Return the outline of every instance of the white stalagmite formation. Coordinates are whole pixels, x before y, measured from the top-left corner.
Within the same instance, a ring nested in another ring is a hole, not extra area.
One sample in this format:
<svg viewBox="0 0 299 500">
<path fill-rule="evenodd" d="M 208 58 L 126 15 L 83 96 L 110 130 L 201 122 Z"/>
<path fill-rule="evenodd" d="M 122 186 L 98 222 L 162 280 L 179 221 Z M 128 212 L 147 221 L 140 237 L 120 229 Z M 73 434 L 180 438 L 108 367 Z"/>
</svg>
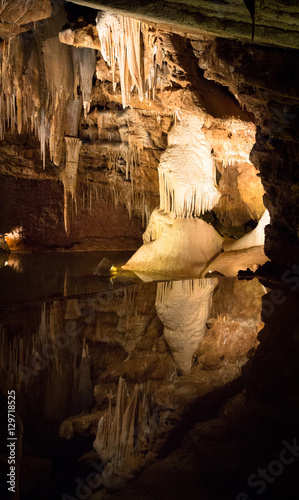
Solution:
<svg viewBox="0 0 299 500">
<path fill-rule="evenodd" d="M 64 218 L 65 230 L 68 235 L 70 231 L 69 216 L 70 209 L 72 206 L 73 198 L 74 200 L 76 194 L 77 176 L 77 172 L 78 168 L 80 151 L 82 143 L 80 139 L 76 137 L 65 137 L 66 149 L 66 159 L 65 168 L 61 175 L 61 177 L 64 187 Z"/>
<path fill-rule="evenodd" d="M 136 88 L 141 101 L 145 98 L 154 98 L 155 93 L 155 89 L 158 84 L 163 85 L 162 77 L 158 75 L 163 66 L 164 59 L 163 52 L 159 38 L 156 32 L 152 32 L 146 24 L 132 18 L 108 13 L 99 12 L 97 18 L 97 28 L 99 37 L 101 44 L 101 52 L 104 59 L 112 70 L 114 91 L 116 87 L 115 81 L 116 63 L 118 64 L 120 76 L 120 82 L 122 97 L 122 103 L 124 108 L 128 105 L 133 88 Z"/>
<path fill-rule="evenodd" d="M 220 196 L 216 183 L 216 173 L 210 145 L 207 141 L 201 129 L 202 123 L 199 118 L 191 116 L 185 116 L 182 121 L 174 126 L 169 135 L 167 150 L 162 154 L 159 166 L 160 209 L 155 209 L 151 216 L 148 227 L 143 235 L 144 244 L 122 268 L 149 273 L 157 273 L 161 275 L 171 274 L 179 276 L 192 276 L 200 273 L 206 263 L 221 250 L 222 239 L 213 227 L 197 217 L 207 210 L 211 210 L 218 200 Z"/>
<path fill-rule="evenodd" d="M 212 278 L 210 279 L 180 281 L 173 281 L 158 283 L 157 288 L 156 304 L 157 314 L 164 326 L 164 337 L 172 352 L 173 358 L 178 369 L 184 374 L 188 374 L 192 368 L 193 356 L 205 334 L 207 329 L 206 325 L 211 309 L 213 292 L 218 283 L 217 279 Z"/>
<path fill-rule="evenodd" d="M 185 277 L 199 276 L 206 265 L 222 248 L 222 238 L 212 226 L 200 219 L 192 218 L 174 218 L 164 212 L 155 211 L 151 217 L 158 219 L 158 232 L 152 231 L 151 237 L 156 234 L 161 236 L 155 241 L 150 241 L 142 246 L 137 251 L 122 268 L 150 274 L 154 273 L 161 276 L 165 276 L 170 274 L 174 276 Z M 154 219 L 153 226 L 155 228 L 156 224 Z M 151 219 L 149 224 L 151 227 Z"/>
<path fill-rule="evenodd" d="M 94 444 L 95 449 L 102 461 L 109 461 L 110 467 L 105 469 L 104 473 L 111 477 L 113 475 L 128 476 L 138 467 L 140 458 L 144 449 L 146 449 L 145 445 L 149 440 L 154 428 L 154 419 L 151 415 L 151 401 L 149 389 L 149 385 L 140 385 L 136 384 L 130 396 L 125 380 L 120 377 L 119 381 L 115 411 L 113 412 L 110 398 L 109 408 L 105 415 L 99 420 L 97 434 Z M 109 477 L 102 478 L 109 483 Z"/>
<path fill-rule="evenodd" d="M 264 246 L 265 236 L 265 226 L 270 224 L 270 216 L 268 210 L 266 210 L 261 218 L 258 223 L 257 227 L 249 233 L 245 235 L 238 240 L 232 243 L 228 244 L 224 247 L 225 251 L 233 251 L 247 249 L 253 247 L 260 246 Z"/>
<path fill-rule="evenodd" d="M 211 154 L 211 147 L 204 135 L 201 129 L 202 123 L 197 117 L 186 115 L 183 120 L 175 125 L 169 134 L 168 139 L 168 147 L 161 157 L 159 167 L 158 165 L 160 193 L 160 209 L 177 217 L 185 217 L 198 216 L 210 209 L 218 202 L 220 195 L 216 185 L 216 172 L 214 160 Z"/>
<path fill-rule="evenodd" d="M 162 236 L 164 229 L 165 231 L 165 226 L 173 225 L 174 222 L 172 217 L 166 215 L 165 212 L 160 210 L 161 209 L 156 208 L 152 213 L 148 224 L 146 230 L 143 235 L 143 243 L 146 244 L 152 241 L 158 240 Z"/>
</svg>

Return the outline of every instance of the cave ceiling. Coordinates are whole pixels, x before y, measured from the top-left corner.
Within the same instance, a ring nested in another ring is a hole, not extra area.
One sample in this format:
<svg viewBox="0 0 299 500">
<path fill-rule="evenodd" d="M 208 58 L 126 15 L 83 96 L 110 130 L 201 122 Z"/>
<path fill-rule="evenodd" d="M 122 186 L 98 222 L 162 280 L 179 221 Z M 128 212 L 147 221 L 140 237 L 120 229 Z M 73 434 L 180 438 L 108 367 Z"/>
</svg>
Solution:
<svg viewBox="0 0 299 500">
<path fill-rule="evenodd" d="M 101 10 L 108 10 L 112 12 L 131 16 L 144 21 L 157 23 L 164 28 L 188 37 L 193 37 L 197 34 L 211 35 L 248 42 L 252 40 L 254 30 L 254 41 L 259 44 L 274 45 L 280 47 L 299 48 L 299 5 L 296 0 L 274 1 L 260 0 L 245 2 L 241 0 L 173 0 L 169 1 L 161 0 L 120 0 L 116 1 L 112 0 L 99 1 L 75 0 L 74 3 Z"/>
</svg>

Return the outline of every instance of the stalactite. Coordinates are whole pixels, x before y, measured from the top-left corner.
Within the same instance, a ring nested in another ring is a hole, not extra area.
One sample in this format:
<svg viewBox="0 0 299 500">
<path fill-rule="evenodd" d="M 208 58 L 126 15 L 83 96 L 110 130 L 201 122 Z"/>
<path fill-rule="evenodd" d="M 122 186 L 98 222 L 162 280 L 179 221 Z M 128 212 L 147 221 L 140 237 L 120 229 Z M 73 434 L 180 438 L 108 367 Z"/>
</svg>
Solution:
<svg viewBox="0 0 299 500">
<path fill-rule="evenodd" d="M 148 98 L 154 98 L 155 91 L 158 81 L 158 71 L 163 64 L 163 50 L 158 36 L 156 31 L 152 32 L 150 28 L 145 24 L 135 19 L 109 13 L 98 13 L 97 20 L 97 28 L 101 44 L 101 51 L 104 59 L 112 70 L 114 92 L 116 88 L 115 79 L 116 62 L 118 63 L 120 75 L 120 82 L 122 97 L 122 103 L 124 108 L 128 106 L 132 89 L 136 87 L 141 102 L 145 96 Z"/>
<path fill-rule="evenodd" d="M 78 135 L 78 129 L 82 105 L 79 99 L 75 99 L 68 102 L 67 106 L 66 115 L 67 119 L 66 120 L 66 131 L 65 129 L 66 136 L 77 137 Z"/>
<path fill-rule="evenodd" d="M 64 188 L 64 221 L 66 234 L 68 235 L 70 231 L 69 216 L 70 209 L 72 208 L 72 204 L 76 194 L 77 178 L 77 173 L 79 161 L 79 156 L 82 143 L 80 139 L 76 137 L 65 137 L 66 149 L 66 159 L 65 168 L 61 175 L 62 180 Z"/>
<path fill-rule="evenodd" d="M 66 14 L 62 6 L 61 15 L 49 20 L 39 22 L 36 26 L 32 40 L 25 40 L 20 34 L 3 43 L 1 48 L 0 101 L 0 137 L 3 138 L 6 129 L 15 130 L 19 133 L 31 131 L 36 134 L 40 142 L 42 163 L 44 169 L 46 164 L 46 150 L 49 145 L 50 159 L 57 165 L 61 164 L 63 153 L 63 135 L 78 135 L 73 133 L 79 116 L 77 88 L 78 84 L 77 77 L 79 71 L 72 58 L 72 48 L 60 42 L 57 35 L 58 25 Z M 90 89 L 92 84 L 89 69 L 92 65 L 95 70 L 95 52 L 91 51 L 92 55 L 85 54 L 79 58 L 78 66 L 81 70 L 81 90 L 84 95 L 86 107 L 90 100 Z M 66 125 L 70 123 L 67 116 L 67 105 L 72 102 L 76 102 L 70 114 L 77 114 L 78 118 L 74 119 L 70 130 L 65 132 Z"/>
<path fill-rule="evenodd" d="M 78 388 L 77 399 L 76 403 L 79 411 L 89 411 L 92 402 L 93 396 L 93 385 L 91 379 L 91 365 L 90 361 L 89 348 L 84 337 L 83 342 L 81 360 L 78 370 Z"/>
<path fill-rule="evenodd" d="M 92 83 L 93 76 L 95 72 L 96 60 L 96 52 L 94 49 L 83 47 L 85 48 L 76 48 L 78 56 L 79 68 L 80 74 L 80 78 L 82 94 L 83 101 L 84 113 L 85 118 L 89 112 L 91 99 Z"/>
</svg>

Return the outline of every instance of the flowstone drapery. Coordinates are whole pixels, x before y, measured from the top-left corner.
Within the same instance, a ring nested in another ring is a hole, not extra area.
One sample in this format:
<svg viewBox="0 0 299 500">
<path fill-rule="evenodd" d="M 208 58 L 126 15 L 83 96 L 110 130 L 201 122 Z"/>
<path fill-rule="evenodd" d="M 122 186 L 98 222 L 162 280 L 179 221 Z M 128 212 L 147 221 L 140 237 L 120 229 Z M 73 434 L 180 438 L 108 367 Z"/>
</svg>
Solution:
<svg viewBox="0 0 299 500">
<path fill-rule="evenodd" d="M 185 118 L 180 122 L 176 124 L 170 132 L 168 138 L 168 147 L 161 157 L 160 163 L 158 167 L 159 176 L 160 198 L 160 209 L 177 217 L 184 217 L 199 216 L 203 213 L 212 209 L 214 205 L 218 202 L 220 195 L 216 185 L 216 170 L 213 158 L 211 154 L 211 148 L 202 131 L 202 123 L 200 119 L 191 116 Z"/>
<path fill-rule="evenodd" d="M 202 131 L 202 121 L 196 116 L 187 115 L 183 117 L 182 121 L 174 125 L 168 136 L 168 147 L 162 155 L 158 168 L 159 174 L 160 208 L 153 211 L 143 238 L 144 244 L 127 263 L 123 268 L 148 273 L 171 274 L 183 276 L 188 276 L 200 273 L 206 263 L 220 251 L 222 246 L 222 239 L 213 227 L 197 217 L 214 207 L 220 196 L 216 183 L 216 172 L 210 146 Z"/>
</svg>

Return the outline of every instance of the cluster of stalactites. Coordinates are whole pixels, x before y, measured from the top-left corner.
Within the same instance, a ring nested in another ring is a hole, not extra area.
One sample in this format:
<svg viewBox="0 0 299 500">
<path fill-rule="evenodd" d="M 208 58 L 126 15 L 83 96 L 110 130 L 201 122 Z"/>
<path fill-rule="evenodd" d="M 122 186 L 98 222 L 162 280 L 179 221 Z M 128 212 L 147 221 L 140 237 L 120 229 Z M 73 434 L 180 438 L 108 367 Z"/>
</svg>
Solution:
<svg viewBox="0 0 299 500">
<path fill-rule="evenodd" d="M 20 35 L 13 37 L 3 44 L 0 54 L 0 139 L 4 139 L 4 133 L 8 130 L 19 133 L 31 131 L 40 139 L 41 156 L 44 169 L 46 162 L 46 151 L 48 146 L 50 159 L 56 165 L 61 165 L 63 158 L 63 141 L 64 135 L 77 135 L 78 123 L 83 102 L 85 115 L 89 111 L 92 87 L 92 81 L 96 63 L 96 51 L 92 49 L 71 47 L 60 42 L 53 27 L 48 23 L 43 22 L 37 25 L 35 38 L 28 40 Z M 82 91 L 82 102 L 78 95 L 78 87 Z"/>
<path fill-rule="evenodd" d="M 154 98 L 155 93 L 155 89 L 158 85 L 162 86 L 161 70 L 164 62 L 164 53 L 158 36 L 156 32 L 152 32 L 148 25 L 132 18 L 108 13 L 99 12 L 97 18 L 97 28 L 99 37 L 101 44 L 101 52 L 104 59 L 112 70 L 114 91 L 116 87 L 115 79 L 116 63 L 118 63 L 123 107 L 127 106 L 130 100 L 130 96 L 133 88 L 136 88 L 141 101 L 145 98 Z"/>
<path fill-rule="evenodd" d="M 0 139 L 3 140 L 5 132 L 9 130 L 13 133 L 21 133 L 24 128 L 39 135 L 41 134 L 40 127 L 41 119 L 38 108 L 40 100 L 38 94 L 38 82 L 36 78 L 36 69 L 37 61 L 36 54 L 32 53 L 29 58 L 26 74 L 23 71 L 23 66 L 24 46 L 20 36 L 10 38 L 8 41 L 3 42 L 0 53 L 0 65 L 1 63 L 0 75 Z"/>
<path fill-rule="evenodd" d="M 94 444 L 94 448 L 103 461 L 111 460 L 114 467 L 121 466 L 126 459 L 139 459 L 143 447 L 149 436 L 150 418 L 151 407 L 149 389 L 148 385 L 145 386 L 136 384 L 133 391 L 132 395 L 128 395 L 128 389 L 125 380 L 120 377 L 119 381 L 115 412 L 113 414 L 110 400 L 109 408 L 105 415 L 99 420 L 97 435 Z"/>
<path fill-rule="evenodd" d="M 158 167 L 159 177 L 160 201 L 160 209 L 177 217 L 186 217 L 199 216 L 203 213 L 212 209 L 219 199 L 220 195 L 216 183 L 216 172 L 215 163 L 211 153 L 211 147 L 204 135 L 201 129 L 202 123 L 197 117 L 187 116 L 179 123 L 175 124 L 168 137 L 168 147 L 161 157 L 160 163 Z"/>
</svg>

